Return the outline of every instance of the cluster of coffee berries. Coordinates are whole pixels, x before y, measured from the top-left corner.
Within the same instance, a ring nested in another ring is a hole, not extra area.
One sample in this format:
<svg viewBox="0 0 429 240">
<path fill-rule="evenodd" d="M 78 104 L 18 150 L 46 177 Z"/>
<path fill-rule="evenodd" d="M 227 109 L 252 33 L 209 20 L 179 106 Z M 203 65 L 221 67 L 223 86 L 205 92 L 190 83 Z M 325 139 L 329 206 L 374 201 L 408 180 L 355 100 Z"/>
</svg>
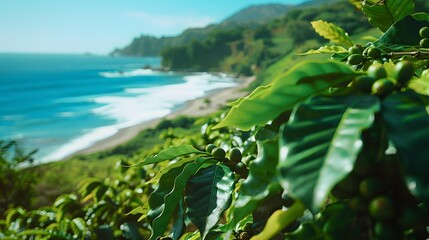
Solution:
<svg viewBox="0 0 429 240">
<path fill-rule="evenodd" d="M 369 61 L 371 61 L 382 58 L 383 56 L 383 51 L 380 49 L 374 46 L 369 46 L 365 48 L 360 45 L 354 45 L 348 49 L 349 54 L 350 54 L 347 59 L 347 64 L 352 65 L 358 65 L 363 64 Z"/>
<path fill-rule="evenodd" d="M 224 163 L 232 170 L 240 176 L 240 177 L 245 178 L 247 177 L 249 172 L 246 164 L 242 161 L 243 159 L 241 151 L 237 148 L 233 148 L 228 151 L 228 157 L 225 150 L 213 144 L 208 144 L 205 149 L 207 152 L 211 154 L 213 158 L 219 161 Z"/>
<path fill-rule="evenodd" d="M 390 240 L 401 239 L 405 236 L 411 239 L 426 239 L 428 236 L 425 225 L 428 219 L 428 215 L 425 208 L 413 197 L 402 178 L 399 160 L 396 155 L 386 155 L 379 159 L 369 153 L 371 149 L 366 149 L 366 152 L 359 155 L 352 172 L 336 185 L 330 194 L 337 199 L 346 203 L 348 208 L 345 212 L 351 209 L 352 220 L 347 228 L 359 230 L 360 234 L 358 239 L 378 239 L 382 240 L 386 239 Z"/>
<path fill-rule="evenodd" d="M 388 77 L 386 71 L 382 65 L 377 63 L 370 66 L 367 71 L 367 75 L 357 77 L 352 81 L 351 86 L 358 90 L 360 92 L 367 93 L 371 93 L 381 97 L 385 97 L 391 93 L 395 90 L 400 90 L 401 88 L 406 86 L 408 82 L 412 77 L 414 73 L 414 66 L 412 62 L 407 60 L 404 60 L 399 62 L 395 65 L 395 69 L 392 76 Z"/>
<path fill-rule="evenodd" d="M 422 27 L 419 32 L 420 37 L 422 38 L 420 42 L 420 47 L 425 48 L 429 48 L 429 27 Z"/>
</svg>

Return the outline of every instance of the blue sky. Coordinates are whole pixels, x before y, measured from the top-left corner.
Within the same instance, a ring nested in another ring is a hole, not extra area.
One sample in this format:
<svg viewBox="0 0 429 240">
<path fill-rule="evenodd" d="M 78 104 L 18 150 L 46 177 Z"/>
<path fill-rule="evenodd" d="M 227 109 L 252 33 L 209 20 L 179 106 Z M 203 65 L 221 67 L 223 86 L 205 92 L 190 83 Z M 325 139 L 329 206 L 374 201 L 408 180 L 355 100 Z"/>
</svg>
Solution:
<svg viewBox="0 0 429 240">
<path fill-rule="evenodd" d="M 177 35 L 185 29 L 191 27 L 203 27 L 210 23 L 219 22 L 239 10 L 250 5 L 270 3 L 296 4 L 305 0 L 36 0 L 0 0 L 0 52 L 30 52 L 53 53 L 80 53 L 89 52 L 99 54 L 106 54 L 116 47 L 122 47 L 129 43 L 133 38 L 142 34 L 147 34 L 159 36 L 172 35 Z"/>
</svg>

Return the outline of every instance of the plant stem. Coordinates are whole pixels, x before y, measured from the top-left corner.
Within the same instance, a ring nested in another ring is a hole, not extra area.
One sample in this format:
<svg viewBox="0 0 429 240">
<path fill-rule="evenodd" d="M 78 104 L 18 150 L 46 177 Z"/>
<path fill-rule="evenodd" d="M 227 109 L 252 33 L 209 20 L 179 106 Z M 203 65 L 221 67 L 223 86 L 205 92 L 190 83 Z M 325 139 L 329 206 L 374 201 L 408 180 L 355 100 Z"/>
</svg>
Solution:
<svg viewBox="0 0 429 240">
<path fill-rule="evenodd" d="M 415 50 L 417 51 L 413 51 L 395 52 L 391 52 L 386 54 L 387 57 L 394 58 L 398 58 L 404 56 L 412 56 L 418 59 L 426 60 L 429 59 L 429 51 L 421 50 Z"/>
</svg>

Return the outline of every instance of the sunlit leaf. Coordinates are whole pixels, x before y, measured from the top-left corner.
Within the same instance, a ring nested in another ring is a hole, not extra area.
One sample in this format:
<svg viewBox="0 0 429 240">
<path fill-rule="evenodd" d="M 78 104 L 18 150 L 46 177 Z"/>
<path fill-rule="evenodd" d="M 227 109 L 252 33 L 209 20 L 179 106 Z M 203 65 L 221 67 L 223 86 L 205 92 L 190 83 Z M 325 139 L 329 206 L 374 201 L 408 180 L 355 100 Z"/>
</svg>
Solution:
<svg viewBox="0 0 429 240">
<path fill-rule="evenodd" d="M 297 54 L 300 55 L 307 55 L 314 54 L 331 53 L 346 53 L 348 50 L 343 47 L 334 45 L 330 46 L 323 46 L 315 50 L 311 49 L 313 50 L 306 51 L 308 52 Z"/>
<path fill-rule="evenodd" d="M 424 77 L 411 80 L 409 84 L 409 87 L 418 93 L 421 94 L 429 96 L 429 76 L 424 76 Z"/>
<path fill-rule="evenodd" d="M 198 228 L 203 239 L 204 239 L 207 234 L 217 223 L 220 220 L 222 212 L 228 208 L 231 203 L 231 195 L 235 187 L 234 183 L 235 179 L 233 172 L 226 166 L 222 164 L 214 165 L 200 170 L 196 175 L 189 179 L 186 188 L 185 201 L 187 208 L 187 214 L 190 219 Z"/>
<path fill-rule="evenodd" d="M 379 111 L 379 102 L 376 97 L 369 95 L 357 95 L 342 97 L 317 97 L 309 100 L 296 108 L 288 123 L 284 125 L 281 131 L 279 170 L 281 183 L 284 189 L 301 201 L 315 213 L 324 202 L 334 185 L 351 171 L 358 154 L 362 148 L 361 132 L 372 125 L 375 112 Z"/>
<path fill-rule="evenodd" d="M 414 4 L 413 0 L 387 0 L 389 1 L 381 0 L 367 0 L 362 3 L 362 10 L 367 17 L 370 23 L 376 27 L 377 27 L 383 32 L 387 31 L 390 26 L 407 16 L 412 14 L 414 11 Z"/>
<path fill-rule="evenodd" d="M 140 166 L 149 164 L 158 163 L 164 161 L 173 159 L 182 156 L 192 154 L 208 154 L 205 152 L 203 152 L 196 149 L 192 146 L 183 144 L 184 145 L 176 146 L 172 146 L 164 150 L 153 156 L 146 157 L 142 162 L 138 163 L 133 166 Z"/>
<path fill-rule="evenodd" d="M 269 218 L 262 232 L 252 237 L 251 240 L 262 240 L 271 239 L 283 230 L 284 228 L 303 215 L 305 209 L 306 209 L 304 205 L 299 201 L 296 201 L 291 207 L 286 210 L 278 210 L 273 213 Z"/>
<path fill-rule="evenodd" d="M 348 35 L 341 27 L 337 26 L 334 24 L 322 20 L 318 20 L 316 21 L 312 21 L 311 23 L 316 32 L 321 36 L 325 38 L 333 43 L 349 47 L 353 46 L 354 44 L 350 37 Z"/>
<path fill-rule="evenodd" d="M 341 84 L 349 83 L 354 77 L 359 75 L 343 64 L 331 61 L 313 61 L 309 62 L 302 62 L 296 65 L 285 73 L 278 76 L 270 85 L 257 89 L 248 96 L 242 99 L 235 105 L 231 108 L 225 118 L 217 125 L 213 128 L 219 128 L 229 126 L 234 126 L 244 130 L 248 130 L 257 125 L 265 125 L 267 122 L 276 118 L 282 113 L 293 108 L 298 103 L 303 101 L 313 94 L 325 91 L 331 87 Z"/>
<path fill-rule="evenodd" d="M 349 0 L 350 3 L 353 4 L 356 8 L 360 10 L 362 7 L 362 0 Z"/>
<path fill-rule="evenodd" d="M 74 234 L 78 235 L 79 236 L 83 235 L 86 229 L 86 224 L 84 219 L 80 218 L 74 218 L 71 222 L 71 227 L 73 230 Z"/>
<path fill-rule="evenodd" d="M 126 215 L 130 215 L 143 214 L 143 215 L 147 214 L 148 210 L 149 210 L 148 205 L 144 204 L 146 205 L 140 206 L 127 213 L 126 214 Z"/>
</svg>

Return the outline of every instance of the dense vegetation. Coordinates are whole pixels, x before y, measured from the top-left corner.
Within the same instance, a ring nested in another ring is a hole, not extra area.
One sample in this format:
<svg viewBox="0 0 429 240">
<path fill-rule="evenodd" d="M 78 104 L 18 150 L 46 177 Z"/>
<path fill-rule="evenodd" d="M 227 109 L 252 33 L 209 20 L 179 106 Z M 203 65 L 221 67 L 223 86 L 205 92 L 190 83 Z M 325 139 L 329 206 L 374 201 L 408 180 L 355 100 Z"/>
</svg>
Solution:
<svg viewBox="0 0 429 240">
<path fill-rule="evenodd" d="M 259 25 L 264 24 L 276 18 L 284 15 L 292 6 L 277 4 L 267 4 L 265 5 L 249 7 L 231 16 L 218 24 L 212 24 L 202 28 L 187 29 L 178 36 L 166 37 L 161 37 L 159 38 L 147 35 L 143 35 L 134 39 L 129 45 L 121 49 L 115 49 L 110 55 L 129 56 L 160 56 L 162 49 L 170 47 L 186 45 L 194 41 L 204 41 L 212 31 L 219 30 L 233 29 L 237 27 L 251 27 L 254 25 Z"/>
<path fill-rule="evenodd" d="M 311 25 L 320 36 L 330 40 L 329 44 L 307 51 L 302 55 L 311 56 L 329 54 L 330 60 L 304 60 L 286 71 L 275 63 L 270 65 L 270 79 L 267 84 L 257 88 L 248 96 L 232 103 L 225 114 L 204 119 L 200 132 L 181 132 L 171 129 L 180 126 L 190 127 L 193 121 L 184 119 L 161 123 L 163 142 L 151 145 L 151 150 L 128 154 L 142 147 L 138 141 L 113 151 L 121 156 L 116 167 L 119 172 L 115 179 L 88 179 L 81 181 L 78 193 L 60 196 L 52 206 L 30 210 L 19 207 L 10 208 L 0 223 L 0 237 L 6 239 L 269 239 L 427 239 L 429 220 L 429 183 L 426 174 L 429 156 L 425 148 L 429 143 L 429 34 L 429 13 L 416 13 L 413 0 L 389 0 L 376 4 L 372 1 L 352 1 L 383 34 L 372 42 L 357 44 L 342 27 L 322 20 L 312 21 Z M 6 144 L 4 159 L 14 158 L 12 145 Z M 213 35 L 213 39 L 234 35 L 218 33 Z"/>
<path fill-rule="evenodd" d="M 213 31 L 205 41 L 194 41 L 188 45 L 166 48 L 164 48 L 161 54 L 163 59 L 163 66 L 175 70 L 189 70 L 200 71 L 205 70 L 235 72 L 239 74 L 248 75 L 256 74 L 262 69 L 264 69 L 283 55 L 293 52 L 297 47 L 309 44 L 307 47 L 315 46 L 325 41 L 315 33 L 310 24 L 310 21 L 326 18 L 335 24 L 342 27 L 351 34 L 357 34 L 367 30 L 371 27 L 363 16 L 356 14 L 356 9 L 347 2 L 339 2 L 331 5 L 320 5 L 303 8 L 297 8 L 290 10 L 285 17 L 277 19 L 257 28 L 236 28 L 232 30 L 223 30 Z M 310 44 L 309 40 L 314 40 Z"/>
</svg>

